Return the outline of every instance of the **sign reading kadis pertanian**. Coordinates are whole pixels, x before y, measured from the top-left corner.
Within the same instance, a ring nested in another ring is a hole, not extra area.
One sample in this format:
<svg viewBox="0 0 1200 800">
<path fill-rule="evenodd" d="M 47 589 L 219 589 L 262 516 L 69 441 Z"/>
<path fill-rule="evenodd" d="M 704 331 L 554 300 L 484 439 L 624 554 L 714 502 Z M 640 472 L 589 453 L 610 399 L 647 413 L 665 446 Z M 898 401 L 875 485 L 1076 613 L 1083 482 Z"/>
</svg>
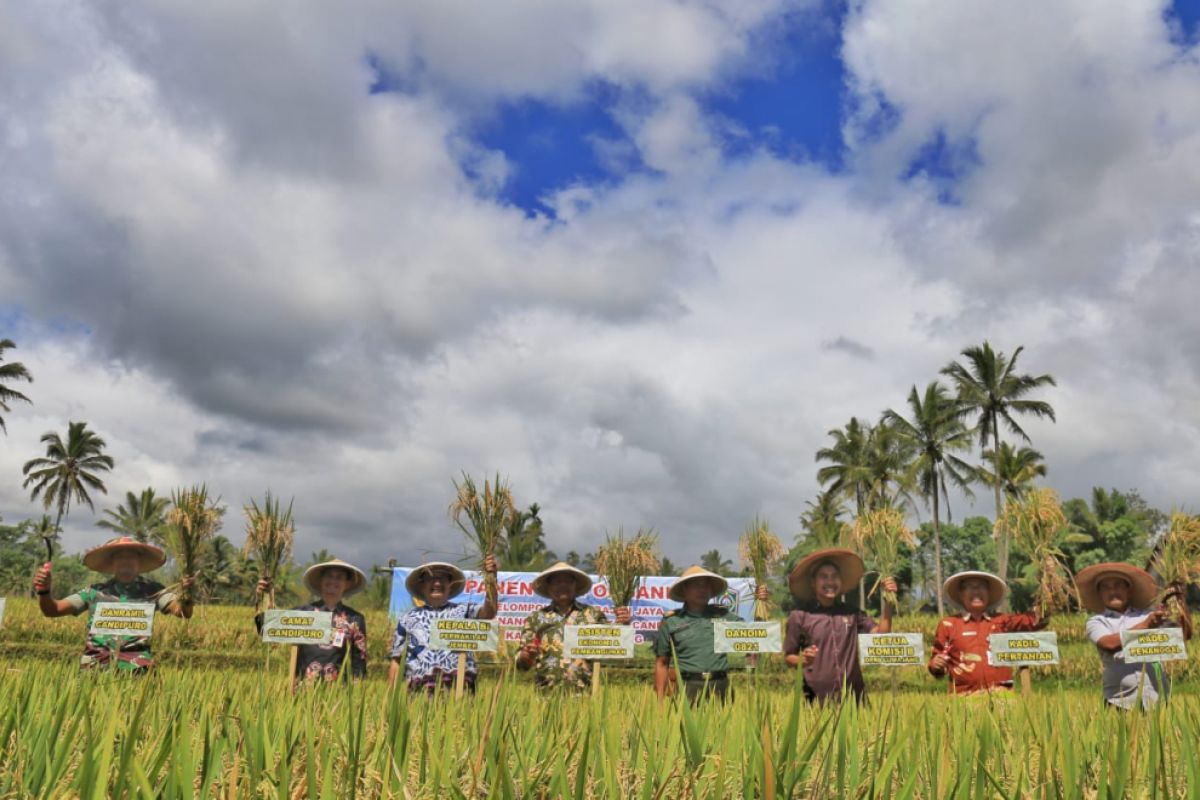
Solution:
<svg viewBox="0 0 1200 800">
<path fill-rule="evenodd" d="M 499 571 L 498 576 L 498 610 L 494 621 L 499 626 L 506 641 L 519 641 L 522 625 L 529 614 L 547 605 L 551 601 L 534 593 L 532 583 L 538 573 Z M 663 617 L 671 611 L 681 608 L 682 604 L 670 599 L 669 588 L 678 578 L 669 576 L 645 576 L 639 582 L 630 606 L 632 618 L 631 622 L 637 643 L 652 641 Z M 751 618 L 756 584 L 752 578 L 730 578 L 728 590 L 711 601 L 729 609 L 743 618 Z M 393 620 L 422 603 L 410 595 L 404 584 L 413 568 L 396 566 L 393 570 L 392 591 L 389 613 Z M 602 576 L 592 575 L 593 585 L 589 592 L 579 597 L 580 603 L 598 607 L 613 621 L 613 606 L 607 583 Z M 465 589 L 452 602 L 479 606 L 484 603 L 484 584 L 481 572 L 465 569 Z"/>
<path fill-rule="evenodd" d="M 432 649 L 465 652 L 494 652 L 498 649 L 499 629 L 491 620 L 467 619 L 434 619 L 432 623 L 428 647 Z"/>
<path fill-rule="evenodd" d="M 629 625 L 568 625 L 563 627 L 563 659 L 625 659 L 634 657 L 635 641 L 635 630 Z"/>
<path fill-rule="evenodd" d="M 882 633 L 878 634 L 858 634 L 859 661 L 861 666 L 886 666 L 890 667 L 909 666 L 921 666 L 925 664 L 923 635 L 919 633 Z"/>
<path fill-rule="evenodd" d="M 334 636 L 332 612 L 326 611 L 304 611 L 273 609 L 265 611 L 262 632 L 262 639 L 265 643 L 300 645 L 328 645 L 333 642 Z"/>
<path fill-rule="evenodd" d="M 990 665 L 1002 667 L 1042 666 L 1059 664 L 1059 650 L 1056 633 L 1051 631 L 991 634 L 988 638 L 989 646 L 988 659 Z"/>
<path fill-rule="evenodd" d="M 149 603 L 97 602 L 94 607 L 89 632 L 94 635 L 125 636 L 147 638 L 151 636 L 156 605 Z"/>
<path fill-rule="evenodd" d="M 782 652 L 782 630 L 780 622 L 740 622 L 714 621 L 714 651 L 718 653 L 738 653 L 749 654 Z"/>
<path fill-rule="evenodd" d="M 1188 656 L 1182 629 L 1177 627 L 1129 631 L 1121 631 L 1122 653 L 1126 663 L 1148 663 L 1181 660 L 1186 660 Z"/>
</svg>

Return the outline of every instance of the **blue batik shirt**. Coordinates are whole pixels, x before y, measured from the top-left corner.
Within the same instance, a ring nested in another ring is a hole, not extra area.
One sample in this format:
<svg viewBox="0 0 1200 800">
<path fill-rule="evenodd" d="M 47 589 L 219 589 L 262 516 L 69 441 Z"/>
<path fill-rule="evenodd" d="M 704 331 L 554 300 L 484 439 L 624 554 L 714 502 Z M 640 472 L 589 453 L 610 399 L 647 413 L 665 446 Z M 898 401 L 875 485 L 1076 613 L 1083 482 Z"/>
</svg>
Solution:
<svg viewBox="0 0 1200 800">
<path fill-rule="evenodd" d="M 457 671 L 458 653 L 454 651 L 429 649 L 429 644 L 433 619 L 456 619 L 477 618 L 479 607 L 473 604 L 460 604 L 451 602 L 437 609 L 426 606 L 418 606 L 399 616 L 389 657 L 399 658 L 407 645 L 405 661 L 405 681 L 412 686 L 422 685 L 438 672 L 451 675 Z M 473 682 L 476 671 L 475 657 L 468 652 L 466 662 L 466 679 Z"/>
</svg>

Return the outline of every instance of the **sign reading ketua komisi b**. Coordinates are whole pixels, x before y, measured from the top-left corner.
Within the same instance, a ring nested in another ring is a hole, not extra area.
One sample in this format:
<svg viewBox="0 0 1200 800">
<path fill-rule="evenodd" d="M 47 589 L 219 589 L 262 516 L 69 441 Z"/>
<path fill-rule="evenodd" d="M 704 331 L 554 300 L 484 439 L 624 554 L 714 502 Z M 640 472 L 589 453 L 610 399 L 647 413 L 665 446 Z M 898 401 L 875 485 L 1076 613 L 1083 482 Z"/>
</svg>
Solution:
<svg viewBox="0 0 1200 800">
<path fill-rule="evenodd" d="M 156 605 L 148 603 L 97 602 L 94 607 L 89 632 L 93 635 L 125 636 L 147 638 L 151 636 Z"/>
<path fill-rule="evenodd" d="M 991 634 L 988 638 L 989 649 L 988 654 L 989 663 L 993 666 L 1008 667 L 1041 666 L 1055 665 L 1059 663 L 1059 650 L 1056 633 L 1051 631 Z"/>
<path fill-rule="evenodd" d="M 1188 656 L 1182 629 L 1177 627 L 1140 630 L 1126 630 L 1121 632 L 1122 652 L 1125 663 L 1149 663 L 1180 660 L 1186 660 Z"/>
<path fill-rule="evenodd" d="M 861 666 L 888 666 L 892 667 L 925 665 L 923 636 L 919 633 L 881 633 L 879 634 L 858 634 L 859 661 Z"/>
<path fill-rule="evenodd" d="M 459 619 L 433 619 L 428 646 L 432 649 L 465 652 L 494 652 L 498 649 L 499 633 L 498 627 L 491 620 L 469 619 Z"/>
<path fill-rule="evenodd" d="M 736 622 L 714 621 L 714 653 L 737 653 L 750 654 L 782 652 L 782 643 L 781 622 Z"/>
<path fill-rule="evenodd" d="M 301 645 L 328 645 L 333 642 L 334 634 L 331 611 L 306 611 L 273 609 L 264 612 L 264 618 L 262 630 L 262 640 L 267 643 Z"/>
</svg>

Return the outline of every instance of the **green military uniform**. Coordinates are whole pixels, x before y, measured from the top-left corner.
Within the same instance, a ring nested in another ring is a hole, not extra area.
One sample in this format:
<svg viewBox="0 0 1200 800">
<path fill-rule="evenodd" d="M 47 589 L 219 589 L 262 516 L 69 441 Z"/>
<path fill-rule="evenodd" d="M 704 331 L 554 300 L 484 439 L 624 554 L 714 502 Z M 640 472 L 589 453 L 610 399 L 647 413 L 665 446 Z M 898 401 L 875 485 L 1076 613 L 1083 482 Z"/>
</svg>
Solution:
<svg viewBox="0 0 1200 800">
<path fill-rule="evenodd" d="M 654 646 L 655 656 L 671 657 L 673 645 L 677 665 L 683 679 L 688 700 L 695 701 L 704 691 L 710 691 L 723 701 L 728 693 L 727 654 L 714 652 L 714 620 L 739 622 L 744 620 L 730 610 L 718 605 L 708 604 L 701 613 L 691 612 L 684 607 L 664 617 L 660 624 Z"/>
</svg>

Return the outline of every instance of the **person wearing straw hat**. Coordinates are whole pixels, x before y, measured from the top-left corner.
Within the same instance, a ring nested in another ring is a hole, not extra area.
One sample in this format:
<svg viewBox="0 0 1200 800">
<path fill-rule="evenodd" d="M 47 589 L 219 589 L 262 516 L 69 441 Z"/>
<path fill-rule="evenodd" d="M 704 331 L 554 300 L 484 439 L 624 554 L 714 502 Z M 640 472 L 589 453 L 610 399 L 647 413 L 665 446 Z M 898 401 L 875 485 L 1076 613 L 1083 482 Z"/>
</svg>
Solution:
<svg viewBox="0 0 1200 800">
<path fill-rule="evenodd" d="M 158 611 L 179 617 L 190 618 L 193 611 L 191 604 L 182 602 L 174 593 L 166 591 L 162 584 L 142 576 L 162 566 L 167 561 L 164 551 L 154 545 L 120 535 L 84 553 L 83 562 L 90 570 L 112 576 L 109 580 L 93 585 L 57 601 L 51 596 L 52 586 L 51 563 L 44 564 L 35 575 L 34 588 L 42 615 L 50 618 L 79 614 L 89 609 L 88 627 L 90 631 L 95 605 L 100 602 L 154 603 Z M 81 669 L 108 667 L 114 660 L 117 670 L 134 674 L 146 673 L 153 665 L 149 637 L 97 635 L 89 633 L 81 660 Z M 185 575 L 180 582 L 180 587 L 191 587 L 193 578 Z"/>
<path fill-rule="evenodd" d="M 587 659 L 563 659 L 563 626 L 603 624 L 610 622 L 602 609 L 579 602 L 578 598 L 588 593 L 592 586 L 592 579 L 584 572 L 564 562 L 558 562 L 537 575 L 532 582 L 533 591 L 551 602 L 527 616 L 522 627 L 519 650 L 516 656 L 516 667 L 524 672 L 533 668 L 535 684 L 545 690 L 560 688 L 578 691 L 589 689 L 591 683 L 592 665 Z M 627 624 L 630 620 L 630 609 L 623 607 L 614 610 L 617 624 Z"/>
<path fill-rule="evenodd" d="M 842 549 L 825 549 L 811 554 L 798 562 L 789 575 L 789 590 L 800 602 L 800 607 L 789 614 L 786 626 L 784 646 L 785 662 L 789 667 L 802 668 L 806 698 L 810 701 L 840 699 L 844 685 L 848 687 L 860 702 L 865 698 L 865 686 L 858 658 L 857 634 L 862 633 L 890 633 L 892 610 L 889 603 L 883 601 L 881 618 L 878 623 L 859 608 L 840 599 L 847 588 L 855 586 L 866 572 L 863 561 L 855 552 Z M 883 576 L 880 583 L 886 591 L 896 592 L 896 585 L 892 576 Z"/>
<path fill-rule="evenodd" d="M 1160 588 L 1151 573 L 1130 564 L 1110 562 L 1087 566 L 1074 577 L 1082 604 L 1093 614 L 1086 622 L 1087 636 L 1097 647 L 1103 667 L 1103 696 L 1107 705 L 1130 711 L 1141 701 L 1142 708 L 1147 709 L 1169 693 L 1169 680 L 1156 665 L 1125 663 L 1120 632 L 1150 629 L 1172 624 L 1167 606 L 1154 604 Z M 1178 622 L 1186 639 L 1192 638 L 1191 616 L 1185 612 Z"/>
<path fill-rule="evenodd" d="M 304 584 L 317 599 L 294 609 L 300 611 L 331 611 L 334 631 L 333 639 L 329 645 L 297 645 L 296 671 L 292 679 L 335 681 L 341 673 L 341 668 L 348 656 L 350 663 L 350 676 L 356 679 L 365 678 L 367 670 L 367 628 L 365 618 L 360 612 L 344 604 L 343 600 L 365 588 L 367 581 L 365 573 L 359 568 L 340 559 L 333 559 L 312 565 L 304 571 L 302 578 Z M 271 590 L 271 582 L 265 578 L 257 583 L 256 591 L 260 596 Z M 256 625 L 261 633 L 264 615 L 260 613 L 255 616 Z"/>
<path fill-rule="evenodd" d="M 997 613 L 995 609 L 1008 593 L 1008 586 L 997 576 L 983 571 L 963 571 L 949 577 L 943 584 L 943 594 L 953 604 L 963 609 L 963 614 L 945 617 L 937 627 L 931 657 L 927 667 L 932 676 L 939 678 L 949 675 L 951 692 L 955 694 L 969 694 L 994 690 L 1011 690 L 1013 686 L 1012 668 L 991 665 L 989 655 L 988 636 L 994 633 L 1010 633 L 1039 630 L 1045 627 L 1047 620 L 1034 614 Z"/>
<path fill-rule="evenodd" d="M 740 622 L 741 618 L 723 605 L 712 603 L 713 598 L 723 596 L 728 588 L 728 580 L 699 566 L 691 566 L 673 583 L 669 591 L 669 598 L 684 605 L 665 616 L 659 626 L 653 649 L 656 657 L 655 672 L 655 689 L 660 700 L 666 696 L 674 675 L 671 664 L 672 654 L 688 700 L 693 703 L 706 696 L 711 696 L 723 702 L 730 696 L 728 677 L 728 662 L 726 654 L 714 652 L 715 635 L 713 623 L 718 620 Z M 760 588 L 765 594 L 766 586 Z"/>
<path fill-rule="evenodd" d="M 458 653 L 446 650 L 433 650 L 428 647 L 434 619 L 493 619 L 498 611 L 489 598 L 481 605 L 455 603 L 451 600 L 464 590 L 466 582 L 463 571 L 451 563 L 435 561 L 423 564 L 410 572 L 404 584 L 416 604 L 398 618 L 390 652 L 391 661 L 388 678 L 389 688 L 394 686 L 403 668 L 404 679 L 409 691 L 434 694 L 438 687 L 449 690 L 454 687 L 458 662 Z M 467 652 L 463 686 L 474 693 L 477 668 L 474 655 Z M 494 575 L 497 571 L 497 560 L 489 554 L 484 560 L 484 573 Z"/>
</svg>

